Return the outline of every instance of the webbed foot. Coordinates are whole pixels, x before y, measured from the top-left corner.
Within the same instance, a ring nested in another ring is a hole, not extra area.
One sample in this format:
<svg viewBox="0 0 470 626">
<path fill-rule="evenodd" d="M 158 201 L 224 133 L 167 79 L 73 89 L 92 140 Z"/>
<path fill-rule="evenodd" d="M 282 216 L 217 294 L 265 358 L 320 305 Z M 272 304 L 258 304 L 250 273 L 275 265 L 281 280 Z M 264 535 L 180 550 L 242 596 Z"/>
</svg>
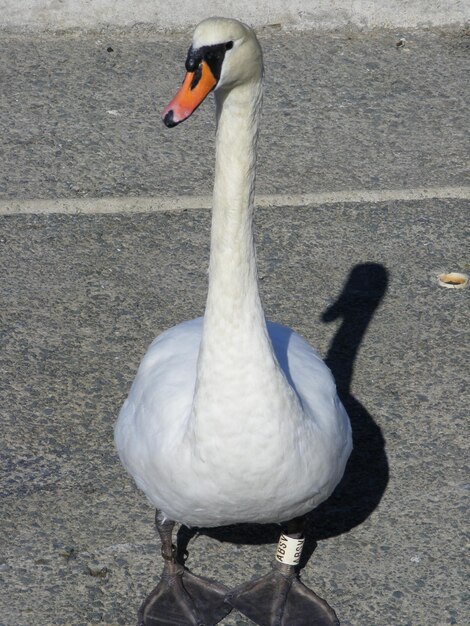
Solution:
<svg viewBox="0 0 470 626">
<path fill-rule="evenodd" d="M 339 626 L 339 622 L 333 609 L 321 598 L 303 584 L 298 578 L 294 567 L 276 562 L 270 573 L 260 578 L 244 584 L 228 593 L 226 599 L 232 606 L 259 626 Z"/>
<path fill-rule="evenodd" d="M 138 614 L 138 626 L 213 626 L 219 622 L 233 609 L 225 600 L 228 588 L 209 580 L 195 575 L 178 563 L 168 563 L 159 583 L 146 599 L 140 608 Z"/>
</svg>

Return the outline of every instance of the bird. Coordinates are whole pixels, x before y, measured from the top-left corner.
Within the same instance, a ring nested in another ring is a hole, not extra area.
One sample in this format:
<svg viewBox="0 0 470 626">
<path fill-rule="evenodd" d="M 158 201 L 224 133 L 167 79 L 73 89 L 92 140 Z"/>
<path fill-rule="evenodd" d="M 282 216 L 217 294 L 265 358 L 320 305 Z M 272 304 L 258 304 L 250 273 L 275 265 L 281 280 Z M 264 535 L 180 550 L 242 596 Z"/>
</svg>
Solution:
<svg viewBox="0 0 470 626">
<path fill-rule="evenodd" d="M 158 336 L 148 348 L 115 424 L 115 443 L 122 464 L 156 509 L 156 528 L 160 535 L 164 568 L 160 582 L 138 610 L 139 624 L 209 625 L 218 623 L 234 607 L 260 626 L 339 624 L 332 608 L 299 580 L 296 570 L 303 544 L 302 534 L 305 515 L 328 497 L 342 478 L 352 447 L 349 418 L 338 396 L 333 376 L 317 352 L 296 331 L 266 319 L 260 298 L 253 232 L 254 196 L 257 142 L 263 93 L 263 53 L 253 29 L 239 21 L 226 18 L 208 18 L 196 26 L 185 64 L 187 73 L 178 92 L 161 114 L 169 129 L 185 121 L 212 91 L 216 106 L 216 142 L 208 289 L 204 316 L 178 324 Z M 176 522 L 191 527 L 213 527 L 241 523 L 274 523 L 287 523 L 278 546 L 272 569 L 266 576 L 231 590 L 218 582 L 196 576 L 177 561 L 171 535 Z"/>
</svg>

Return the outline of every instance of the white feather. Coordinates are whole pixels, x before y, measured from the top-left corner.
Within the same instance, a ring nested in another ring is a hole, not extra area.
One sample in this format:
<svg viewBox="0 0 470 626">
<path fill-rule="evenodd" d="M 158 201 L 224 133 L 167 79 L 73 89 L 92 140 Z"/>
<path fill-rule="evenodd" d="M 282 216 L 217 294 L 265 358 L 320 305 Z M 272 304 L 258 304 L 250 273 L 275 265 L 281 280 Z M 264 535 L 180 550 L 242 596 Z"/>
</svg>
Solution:
<svg viewBox="0 0 470 626">
<path fill-rule="evenodd" d="M 200 45 L 234 40 L 236 44 L 226 57 L 216 94 L 218 124 L 208 299 L 204 318 L 184 322 L 163 333 L 153 342 L 143 360 L 116 425 L 115 439 L 122 463 L 153 504 L 169 519 L 195 526 L 215 526 L 240 522 L 279 522 L 306 513 L 328 497 L 341 478 L 352 447 L 349 419 L 338 397 L 330 371 L 304 339 L 290 329 L 271 323 L 266 324 L 259 296 L 252 231 L 253 200 L 257 133 L 262 91 L 262 54 L 253 31 L 233 20 L 206 20 L 197 28 L 193 39 Z"/>
</svg>

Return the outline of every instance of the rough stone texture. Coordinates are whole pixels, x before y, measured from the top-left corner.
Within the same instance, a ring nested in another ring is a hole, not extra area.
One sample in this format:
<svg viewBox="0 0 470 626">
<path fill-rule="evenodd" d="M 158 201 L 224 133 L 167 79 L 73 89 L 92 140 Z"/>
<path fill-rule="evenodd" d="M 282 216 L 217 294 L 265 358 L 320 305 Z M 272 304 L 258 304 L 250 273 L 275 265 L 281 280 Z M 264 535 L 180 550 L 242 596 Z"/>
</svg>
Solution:
<svg viewBox="0 0 470 626">
<path fill-rule="evenodd" d="M 466 31 L 405 33 L 406 45 L 397 49 L 398 34 L 384 31 L 366 35 L 309 33 L 290 35 L 269 32 L 261 35 L 266 65 L 266 92 L 260 146 L 258 189 L 259 194 L 361 189 L 468 185 L 468 100 L 470 37 Z M 98 35 L 23 38 L 13 37 L 0 38 L 0 130 L 4 155 L 0 162 L 0 197 L 46 198 L 71 196 L 207 194 L 211 188 L 213 172 L 214 111 L 211 101 L 204 104 L 188 123 L 171 130 L 161 124 L 160 114 L 184 76 L 184 62 L 189 42 L 188 35 L 163 38 L 145 32 L 129 35 L 106 31 Z"/>
<path fill-rule="evenodd" d="M 468 291 L 440 289 L 433 275 L 441 268 L 469 270 L 463 231 L 470 203 L 430 203 L 325 208 L 260 210 L 257 221 L 258 256 L 267 316 L 293 326 L 329 357 L 353 420 L 356 436 L 356 456 L 342 491 L 317 513 L 309 536 L 321 539 L 302 576 L 336 607 L 344 625 L 428 625 L 431 614 L 436 624 L 468 624 L 463 536 L 468 509 L 468 471 L 465 442 L 467 377 L 465 333 L 468 328 Z M 4 362 L 2 439 L 7 471 L 3 486 L 2 571 L 6 583 L 1 597 L 3 624 L 19 626 L 62 624 L 132 624 L 138 602 L 153 585 L 160 567 L 152 525 L 152 512 L 119 465 L 112 443 L 112 425 L 146 346 L 157 333 L 179 321 L 202 313 L 204 304 L 210 215 L 205 210 L 177 214 L 107 217 L 4 217 L 2 228 Z M 277 530 L 265 527 L 256 532 L 223 534 L 214 539 L 203 534 L 190 542 L 188 566 L 233 585 L 265 570 L 274 551 Z M 341 297 L 337 308 L 344 325 L 321 323 L 321 315 Z M 249 624 L 234 613 L 224 623 Z"/>
<path fill-rule="evenodd" d="M 231 4 L 222 0 L 213 0 L 209 3 L 181 0 L 169 3 L 164 0 L 140 0 L 133 2 L 117 0 L 0 0 L 1 27 L 18 30 L 29 29 L 37 31 L 54 31 L 73 28 L 96 28 L 107 25 L 131 28 L 145 23 L 160 31 L 192 28 L 200 21 L 212 15 L 237 18 L 255 26 L 265 26 L 270 24 L 302 30 L 314 28 L 329 29 L 352 26 L 361 28 L 422 27 L 450 25 L 463 25 L 470 20 L 470 7 L 465 0 L 291 0 L 287 3 L 282 0 L 232 0 Z"/>
<path fill-rule="evenodd" d="M 421 626 L 469 623 L 465 534 L 468 517 L 468 290 L 438 288 L 435 275 L 441 270 L 470 271 L 468 252 L 468 201 L 427 201 L 259 210 L 256 225 L 260 277 L 267 316 L 296 328 L 328 358 L 353 421 L 356 451 L 339 491 L 311 517 L 308 554 L 317 546 L 303 570 L 303 579 L 336 608 L 343 626 Z M 202 313 L 206 290 L 210 213 L 191 211 L 125 216 L 12 216 L 0 218 L 2 366 L 2 484 L 0 625 L 5 626 L 112 626 L 133 624 L 138 604 L 155 583 L 161 566 L 152 526 L 153 512 L 119 465 L 112 441 L 113 423 L 148 343 L 166 327 Z M 335 189 L 462 184 L 467 157 L 463 137 L 470 99 L 464 75 L 467 40 L 461 33 L 412 35 L 409 53 L 396 49 L 392 35 L 383 32 L 367 38 L 265 37 L 268 83 L 259 180 L 261 191 Z M 212 179 L 212 114 L 209 105 L 173 133 L 161 130 L 158 112 L 173 90 L 185 44 L 128 39 L 110 40 L 62 36 L 52 41 L 8 38 L 2 41 L 2 88 L 5 197 L 55 197 L 76 194 L 150 194 L 207 193 Z M 232 586 L 267 570 L 279 530 L 264 526 L 198 534 L 189 544 L 189 567 Z M 223 622 L 229 626 L 249 626 L 248 620 L 234 612 Z M 391 75 L 407 86 L 393 96 Z M 402 149 L 393 158 L 388 149 L 396 141 Z"/>
</svg>

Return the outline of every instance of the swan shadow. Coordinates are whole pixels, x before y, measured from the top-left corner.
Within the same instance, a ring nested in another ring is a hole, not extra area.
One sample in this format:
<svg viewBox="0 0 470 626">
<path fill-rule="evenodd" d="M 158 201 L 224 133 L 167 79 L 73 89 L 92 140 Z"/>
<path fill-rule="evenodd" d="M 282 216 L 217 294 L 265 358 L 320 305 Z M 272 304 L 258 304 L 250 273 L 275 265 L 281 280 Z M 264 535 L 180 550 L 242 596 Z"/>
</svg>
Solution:
<svg viewBox="0 0 470 626">
<path fill-rule="evenodd" d="M 375 263 L 364 263 L 353 267 L 336 302 L 322 314 L 321 319 L 325 324 L 341 318 L 341 324 L 330 345 L 325 361 L 335 377 L 338 393 L 349 415 L 352 427 L 354 447 L 342 480 L 328 500 L 323 503 L 308 515 L 305 531 L 305 543 L 300 568 L 304 567 L 315 549 L 317 541 L 343 534 L 364 522 L 377 507 L 386 489 L 389 478 L 389 470 L 385 447 L 385 441 L 380 428 L 366 409 L 350 392 L 356 356 L 366 330 L 387 290 L 388 272 L 383 265 Z M 190 529 L 182 525 L 178 532 L 178 556 L 182 563 L 186 559 L 188 542 L 197 534 L 202 534 L 223 542 L 253 545 L 277 543 L 279 536 L 279 524 L 238 524 L 225 527 Z M 285 339 L 279 342 L 276 349 L 276 356 L 289 381 L 291 381 L 287 358 L 288 332 Z"/>
<path fill-rule="evenodd" d="M 322 314 L 322 321 L 328 323 L 341 318 L 342 322 L 331 343 L 325 361 L 335 377 L 338 393 L 350 418 L 353 435 L 353 449 L 342 480 L 328 500 L 323 503 L 309 515 L 309 526 L 312 533 L 319 540 L 343 534 L 364 522 L 377 507 L 385 492 L 389 478 L 389 468 L 385 447 L 385 440 L 381 430 L 365 407 L 350 392 L 356 356 L 366 330 L 386 292 L 388 283 L 388 272 L 382 264 L 365 263 L 354 266 L 337 301 Z"/>
</svg>

